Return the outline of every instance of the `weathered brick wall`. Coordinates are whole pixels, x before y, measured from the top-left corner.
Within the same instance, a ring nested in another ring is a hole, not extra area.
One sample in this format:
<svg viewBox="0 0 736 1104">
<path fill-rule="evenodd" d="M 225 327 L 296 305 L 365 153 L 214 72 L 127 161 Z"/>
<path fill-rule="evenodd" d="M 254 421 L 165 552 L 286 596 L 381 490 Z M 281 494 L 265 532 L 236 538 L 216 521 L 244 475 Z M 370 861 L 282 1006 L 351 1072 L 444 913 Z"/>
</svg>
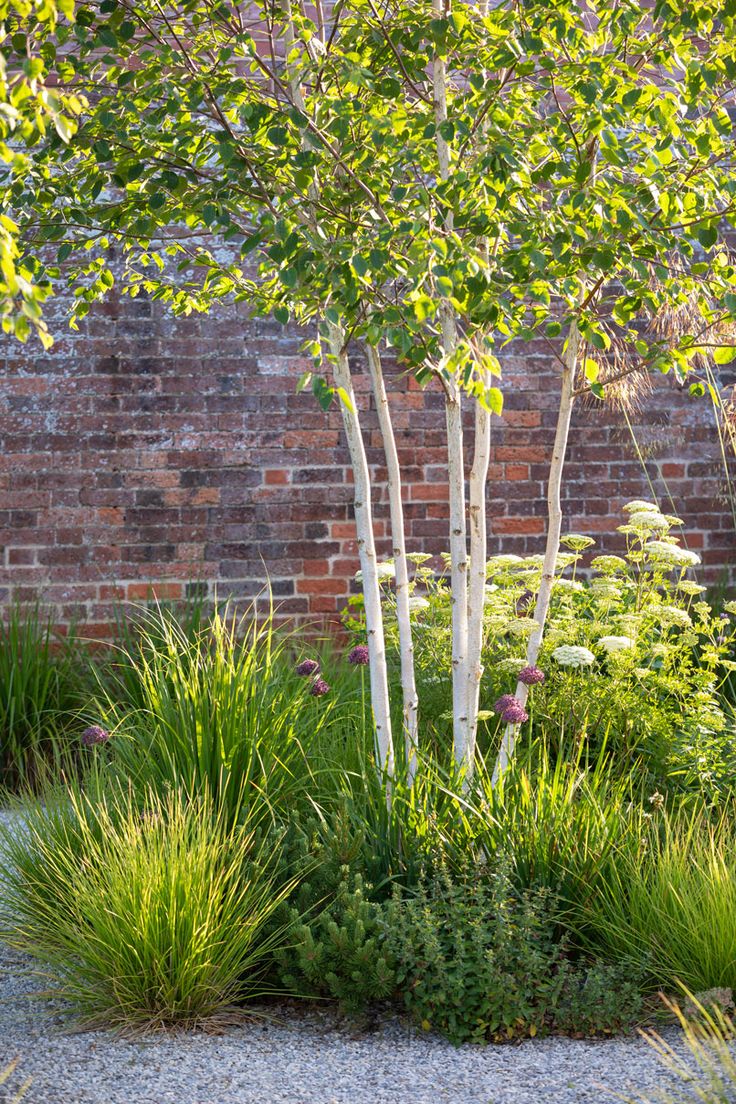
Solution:
<svg viewBox="0 0 736 1104">
<path fill-rule="evenodd" d="M 295 382 L 303 369 L 297 336 L 274 323 L 248 321 L 244 308 L 223 309 L 217 316 L 175 319 L 145 300 L 113 299 L 97 308 L 74 334 L 58 318 L 58 340 L 51 353 L 5 341 L 0 410 L 0 584 L 3 598 L 26 599 L 39 594 L 57 606 L 61 622 L 82 615 L 97 633 L 110 621 L 113 598 L 144 599 L 153 584 L 160 597 L 179 597 L 191 583 L 246 599 L 260 592 L 268 572 L 276 599 L 288 614 L 332 616 L 341 608 L 357 563 L 351 512 L 350 472 L 336 407 L 325 416 L 309 393 L 295 394 Z M 735 540 L 733 519 L 710 399 L 690 399 L 664 380 L 633 422 L 648 474 L 661 500 L 687 520 L 687 543 L 702 553 L 711 582 L 731 563 Z M 503 419 L 494 419 L 492 464 L 489 477 L 490 548 L 523 553 L 542 550 L 545 525 L 545 479 L 558 399 L 546 349 L 528 347 L 504 358 L 506 406 Z M 622 416 L 581 404 L 573 427 L 565 488 L 565 527 L 599 536 L 603 549 L 618 547 L 619 505 L 634 496 L 649 497 L 650 487 Z M 438 390 L 423 393 L 394 372 L 396 432 L 407 476 L 406 503 L 410 547 L 434 552 L 446 547 L 446 481 L 442 400 Z M 380 440 L 373 414 L 365 416 L 370 458 L 375 467 L 378 529 L 384 554 L 386 508 Z M 364 407 L 369 402 L 364 377 L 356 383 Z"/>
</svg>

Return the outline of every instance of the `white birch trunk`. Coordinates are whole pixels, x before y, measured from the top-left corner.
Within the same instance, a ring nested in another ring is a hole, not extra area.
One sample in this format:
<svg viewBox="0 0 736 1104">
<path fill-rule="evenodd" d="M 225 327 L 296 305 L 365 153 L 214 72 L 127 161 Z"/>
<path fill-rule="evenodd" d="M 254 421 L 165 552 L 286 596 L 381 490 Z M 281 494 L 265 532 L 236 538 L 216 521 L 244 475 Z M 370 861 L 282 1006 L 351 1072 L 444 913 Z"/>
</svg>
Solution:
<svg viewBox="0 0 736 1104">
<path fill-rule="evenodd" d="M 474 771 L 479 705 L 480 685 L 483 672 L 482 656 L 486 574 L 487 534 L 486 488 L 490 454 L 491 432 L 491 415 L 476 398 L 474 457 L 469 480 L 470 558 L 468 599 L 468 645 L 467 654 L 468 738 L 466 752 L 467 757 L 465 779 L 468 784 Z"/>
<path fill-rule="evenodd" d="M 550 466 L 547 495 L 548 513 L 548 531 L 540 585 L 535 606 L 534 619 L 535 623 L 528 642 L 526 653 L 526 665 L 536 664 L 543 635 L 555 578 L 556 565 L 560 542 L 562 517 L 561 498 L 561 483 L 572 412 L 576 367 L 582 338 L 574 320 L 570 327 L 561 378 L 561 392 L 555 438 Z M 496 783 L 509 764 L 513 755 L 518 726 L 507 725 L 493 773 L 492 784 Z M 522 704 L 526 703 L 528 695 L 528 685 L 518 682 L 515 695 Z"/>
<path fill-rule="evenodd" d="M 446 383 L 446 421 L 448 441 L 448 475 L 449 491 L 452 625 L 453 720 L 453 741 L 455 762 L 460 768 L 468 762 L 468 682 L 467 678 L 468 630 L 467 550 L 462 413 L 462 393 L 455 380 L 451 378 Z M 434 56 L 432 65 L 433 97 L 439 177 L 443 182 L 450 178 L 450 151 L 447 141 L 440 132 L 441 125 L 447 118 L 446 66 L 442 57 Z M 443 300 L 439 306 L 444 357 L 450 357 L 457 350 L 457 325 L 450 301 Z M 438 19 L 447 13 L 443 0 L 433 0 L 433 12 Z M 453 229 L 453 219 L 450 211 L 445 219 L 445 229 L 451 233 Z"/>
<path fill-rule="evenodd" d="M 411 785 L 415 779 L 418 741 L 418 699 L 415 679 L 414 652 L 409 603 L 409 582 L 405 535 L 401 472 L 379 352 L 374 346 L 367 345 L 367 357 L 387 464 L 387 480 L 395 577 L 395 584 L 399 637 L 405 752 L 408 781 Z"/>
<path fill-rule="evenodd" d="M 341 400 L 341 409 L 354 478 L 354 502 L 356 530 L 365 606 L 371 696 L 378 763 L 381 771 L 390 782 L 394 772 L 394 755 L 391 726 L 388 679 L 382 609 L 373 526 L 370 474 L 361 431 L 343 329 L 330 323 L 328 332 L 335 382 L 344 392 L 347 402 Z"/>
<path fill-rule="evenodd" d="M 452 632 L 453 741 L 455 763 L 460 767 L 468 762 L 468 735 L 467 664 L 468 652 L 467 551 L 465 505 L 465 478 L 463 456 L 463 436 L 461 394 L 459 388 L 453 384 L 445 403 L 448 444 L 448 478 L 449 486 Z"/>
<path fill-rule="evenodd" d="M 328 336 L 335 381 L 346 397 L 349 404 L 341 400 L 341 410 L 354 478 L 354 504 L 358 550 L 362 574 L 369 661 L 369 677 L 376 753 L 381 774 L 387 781 L 387 799 L 390 803 L 391 783 L 394 772 L 394 753 L 391 729 L 389 689 L 380 587 L 377 570 L 371 495 L 370 475 L 359 421 L 348 356 L 346 351 L 344 330 L 338 325 L 328 323 Z M 315 209 L 319 196 L 319 187 L 316 178 L 309 186 L 310 202 L 307 217 L 312 227 L 317 225 Z M 294 104 L 302 111 L 306 108 L 298 79 L 289 73 L 289 84 Z M 295 41 L 291 3 L 287 0 L 286 46 L 288 55 L 294 47 Z"/>
</svg>

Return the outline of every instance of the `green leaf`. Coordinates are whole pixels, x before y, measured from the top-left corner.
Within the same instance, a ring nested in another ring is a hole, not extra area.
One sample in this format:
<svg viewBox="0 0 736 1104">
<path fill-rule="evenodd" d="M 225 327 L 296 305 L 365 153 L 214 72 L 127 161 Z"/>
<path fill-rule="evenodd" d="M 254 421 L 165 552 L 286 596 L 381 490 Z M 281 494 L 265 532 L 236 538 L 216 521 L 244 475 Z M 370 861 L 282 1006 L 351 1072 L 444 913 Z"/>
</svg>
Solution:
<svg viewBox="0 0 736 1104">
<path fill-rule="evenodd" d="M 586 358 L 584 364 L 584 373 L 587 381 L 592 384 L 597 382 L 599 376 L 600 370 L 598 362 L 591 358 Z"/>
<path fill-rule="evenodd" d="M 713 358 L 715 363 L 719 365 L 729 364 L 736 356 L 736 346 L 721 346 L 713 350 Z"/>
<path fill-rule="evenodd" d="M 718 232 L 716 226 L 701 226 L 697 232 L 697 237 L 701 244 L 706 248 L 710 248 L 715 244 L 718 239 Z"/>
<path fill-rule="evenodd" d="M 340 400 L 351 413 L 355 413 L 353 405 L 347 393 L 344 388 L 341 387 L 336 389 Z"/>
<path fill-rule="evenodd" d="M 501 416 L 503 409 L 503 393 L 499 388 L 493 387 L 485 389 L 480 399 L 481 403 L 485 409 L 496 415 Z"/>
</svg>

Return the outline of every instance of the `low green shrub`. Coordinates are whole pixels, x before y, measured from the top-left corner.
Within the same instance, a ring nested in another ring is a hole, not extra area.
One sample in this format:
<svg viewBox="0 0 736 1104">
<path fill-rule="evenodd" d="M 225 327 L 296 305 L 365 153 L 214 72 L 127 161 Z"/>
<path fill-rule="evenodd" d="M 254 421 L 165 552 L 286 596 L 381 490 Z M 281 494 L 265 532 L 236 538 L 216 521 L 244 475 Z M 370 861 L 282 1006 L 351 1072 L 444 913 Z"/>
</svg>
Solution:
<svg viewBox="0 0 736 1104">
<path fill-rule="evenodd" d="M 573 966 L 556 929 L 556 909 L 547 890 L 515 892 L 507 871 L 500 868 L 479 878 L 477 871 L 461 882 L 451 878 L 445 871 L 425 882 L 412 899 L 398 892 L 385 911 L 386 948 L 395 957 L 397 981 L 407 1009 L 422 1026 L 438 1030 L 454 1042 L 500 1040 L 558 1030 L 581 1032 L 609 1031 L 634 1021 L 641 1012 L 641 998 L 636 984 L 625 980 L 624 970 L 599 965 Z M 601 993 L 606 992 L 606 1004 L 600 1005 Z"/>
<path fill-rule="evenodd" d="M 643 831 L 638 848 L 622 849 L 612 857 L 606 881 L 601 881 L 572 921 L 592 948 L 610 958 L 632 958 L 648 969 L 657 984 L 671 991 L 680 983 L 696 992 L 718 987 L 736 988 L 736 836 L 731 811 L 713 825 L 700 810 L 689 815 L 668 817 L 663 810 Z"/>
<path fill-rule="evenodd" d="M 349 1014 L 360 1013 L 372 1002 L 386 999 L 394 994 L 397 982 L 392 954 L 388 950 L 381 905 L 367 899 L 361 876 L 344 867 L 336 894 L 313 918 L 301 922 L 298 910 L 291 911 L 293 945 L 279 953 L 280 977 L 287 990 L 301 996 L 319 996 L 337 1000 L 342 1010 Z"/>
<path fill-rule="evenodd" d="M 52 980 L 54 992 L 70 1002 L 72 1012 L 82 1023 L 110 1027 L 195 1026 L 237 1003 L 262 995 L 269 958 L 286 933 L 265 924 L 293 886 L 277 882 L 264 844 L 257 846 L 255 831 L 229 825 L 207 796 L 189 800 L 175 792 L 163 798 L 151 793 L 142 801 L 128 794 L 91 799 L 78 790 L 68 798 L 25 810 L 22 826 L 3 830 L 0 872 L 3 881 L 2 936 L 13 947 L 33 954 Z"/>
</svg>

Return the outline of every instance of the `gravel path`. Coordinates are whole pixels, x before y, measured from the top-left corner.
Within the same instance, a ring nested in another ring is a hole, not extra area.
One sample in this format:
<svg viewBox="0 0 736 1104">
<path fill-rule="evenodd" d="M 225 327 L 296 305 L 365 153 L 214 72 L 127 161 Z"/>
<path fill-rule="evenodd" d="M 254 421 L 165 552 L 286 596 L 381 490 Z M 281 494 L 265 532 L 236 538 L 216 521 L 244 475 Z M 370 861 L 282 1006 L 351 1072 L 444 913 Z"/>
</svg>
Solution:
<svg viewBox="0 0 736 1104">
<path fill-rule="evenodd" d="M 400 1104 L 603 1104 L 616 1100 L 615 1092 L 653 1091 L 662 1082 L 661 1071 L 650 1049 L 636 1037 L 586 1041 L 557 1038 L 529 1041 L 517 1045 L 455 1048 L 439 1037 L 419 1035 L 392 1021 L 374 1033 L 356 1038 L 328 1016 L 278 1009 L 271 1022 L 253 1021 L 215 1035 L 195 1034 L 127 1040 L 97 1032 L 71 1033 L 61 1012 L 33 995 L 39 986 L 30 973 L 28 962 L 4 950 L 0 963 L 0 1069 L 17 1055 L 22 1059 L 10 1085 L 17 1088 L 25 1077 L 33 1080 L 23 1104 Z"/>
</svg>

